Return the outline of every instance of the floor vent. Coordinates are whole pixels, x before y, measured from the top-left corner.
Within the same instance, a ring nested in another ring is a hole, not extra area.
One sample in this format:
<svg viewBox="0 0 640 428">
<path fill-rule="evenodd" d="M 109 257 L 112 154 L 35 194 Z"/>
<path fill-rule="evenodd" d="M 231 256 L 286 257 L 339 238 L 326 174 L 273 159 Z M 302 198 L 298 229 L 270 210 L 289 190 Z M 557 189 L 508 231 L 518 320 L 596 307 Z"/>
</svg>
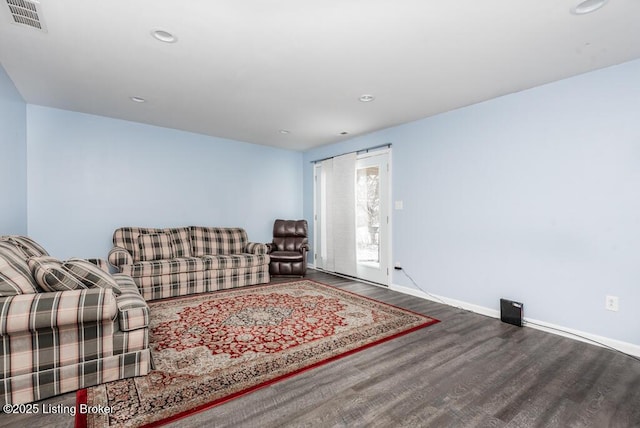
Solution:
<svg viewBox="0 0 640 428">
<path fill-rule="evenodd" d="M 46 27 L 43 21 L 39 1 L 21 0 L 6 0 L 10 12 L 14 23 L 31 27 L 42 31 L 46 31 Z"/>
</svg>

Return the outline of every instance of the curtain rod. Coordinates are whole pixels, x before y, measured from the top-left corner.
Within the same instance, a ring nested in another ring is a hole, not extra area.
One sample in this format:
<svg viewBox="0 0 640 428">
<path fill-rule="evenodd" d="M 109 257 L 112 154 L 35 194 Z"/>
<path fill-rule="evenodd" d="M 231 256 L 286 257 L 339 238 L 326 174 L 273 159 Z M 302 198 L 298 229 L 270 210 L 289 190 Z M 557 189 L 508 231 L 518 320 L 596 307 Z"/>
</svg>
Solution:
<svg viewBox="0 0 640 428">
<path fill-rule="evenodd" d="M 316 163 L 335 158 L 335 157 L 340 156 L 345 154 L 356 153 L 356 154 L 367 153 L 372 150 L 380 149 L 384 147 L 389 148 L 391 148 L 392 144 L 393 143 L 387 143 L 385 144 L 384 144 L 367 148 L 358 150 L 356 151 L 346 152 L 339 155 L 331 156 L 324 158 L 311 161 L 309 162 L 312 163 Z"/>
</svg>

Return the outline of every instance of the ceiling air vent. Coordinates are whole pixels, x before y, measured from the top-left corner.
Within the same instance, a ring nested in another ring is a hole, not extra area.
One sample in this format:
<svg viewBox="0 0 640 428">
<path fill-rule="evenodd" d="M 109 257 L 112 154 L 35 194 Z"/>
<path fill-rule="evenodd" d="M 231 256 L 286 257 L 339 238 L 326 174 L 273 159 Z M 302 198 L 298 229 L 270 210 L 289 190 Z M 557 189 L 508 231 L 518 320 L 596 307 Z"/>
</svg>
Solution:
<svg viewBox="0 0 640 428">
<path fill-rule="evenodd" d="M 43 21 L 40 9 L 40 2 L 31 0 L 6 0 L 8 6 L 14 23 L 28 26 L 42 31 L 46 31 L 46 27 Z"/>
</svg>

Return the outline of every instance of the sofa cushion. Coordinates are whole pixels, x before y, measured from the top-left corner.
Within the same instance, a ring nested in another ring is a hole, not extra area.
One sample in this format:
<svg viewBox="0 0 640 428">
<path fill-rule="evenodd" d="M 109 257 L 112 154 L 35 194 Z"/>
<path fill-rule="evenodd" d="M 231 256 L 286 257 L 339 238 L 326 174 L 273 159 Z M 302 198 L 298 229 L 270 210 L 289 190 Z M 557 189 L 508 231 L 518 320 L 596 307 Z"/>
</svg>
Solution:
<svg viewBox="0 0 640 428">
<path fill-rule="evenodd" d="M 206 270 L 214 270 L 234 268 L 243 268 L 264 265 L 269 263 L 269 256 L 261 254 L 260 255 L 244 254 L 232 254 L 230 255 L 211 255 L 203 256 L 202 259 L 204 261 Z"/>
<path fill-rule="evenodd" d="M 182 272 L 156 276 L 145 276 L 135 279 L 141 294 L 146 301 L 151 300 L 182 296 L 211 291 L 209 287 L 209 273 L 219 271 L 197 271 L 195 272 Z"/>
<path fill-rule="evenodd" d="M 43 256 L 39 257 L 30 257 L 27 262 L 30 269 L 36 282 L 44 291 L 49 292 L 72 290 L 87 288 L 81 280 L 63 268 L 63 262 L 50 256 Z"/>
<path fill-rule="evenodd" d="M 28 265 L 23 256 L 22 252 L 9 242 L 0 242 L 0 297 L 10 296 L 22 294 L 31 294 L 37 292 L 37 285 L 32 275 Z"/>
<path fill-rule="evenodd" d="M 62 268 L 66 270 L 78 279 L 88 288 L 95 288 L 112 289 L 115 295 L 120 295 L 122 292 L 120 288 L 112 276 L 101 269 L 97 266 L 85 260 L 79 259 L 70 259 L 63 263 Z"/>
<path fill-rule="evenodd" d="M 233 254 L 237 254 L 242 253 L 244 248 L 248 241 L 247 235 L 245 230 L 241 228 L 223 228 L 209 227 L 191 226 L 191 233 L 192 255 L 195 257 L 201 257 L 206 255 Z"/>
<path fill-rule="evenodd" d="M 100 258 L 87 258 L 85 260 L 96 266 L 100 269 L 106 273 L 110 273 L 109 265 L 107 261 L 107 260 Z"/>
<path fill-rule="evenodd" d="M 131 265 L 125 265 L 121 266 L 122 272 L 123 273 L 132 277 L 137 278 L 145 276 L 159 276 L 169 274 L 185 272 L 185 273 L 203 271 L 205 268 L 205 264 L 202 258 L 190 257 L 186 258 L 175 258 L 170 260 L 166 260 L 145 262 L 138 262 Z"/>
<path fill-rule="evenodd" d="M 13 235 L 9 235 L 0 237 L 0 240 L 8 242 L 19 248 L 26 258 L 37 256 L 47 256 L 49 255 L 45 249 L 33 240 L 25 236 Z"/>
<path fill-rule="evenodd" d="M 129 227 L 122 227 L 115 230 L 113 236 L 113 243 L 115 247 L 123 248 L 129 252 L 134 262 L 141 261 L 138 239 L 139 235 L 150 234 L 165 233 L 171 237 L 174 253 L 174 257 L 191 257 L 190 228 L 186 227 L 176 228 L 167 228 L 163 229 L 157 228 Z"/>
<path fill-rule="evenodd" d="M 190 232 L 189 228 L 175 228 L 171 229 L 166 229 L 166 233 L 167 233 L 171 236 L 174 253 L 174 258 L 191 257 L 192 255 L 191 249 Z"/>
<path fill-rule="evenodd" d="M 144 261 L 165 260 L 174 258 L 174 252 L 172 240 L 169 234 L 163 233 L 152 233 L 150 234 L 142 234 L 138 236 L 138 243 L 140 251 L 140 261 Z"/>
<path fill-rule="evenodd" d="M 299 251 L 275 251 L 270 254 L 271 261 L 300 261 L 304 260 L 305 254 Z"/>
<path fill-rule="evenodd" d="M 122 227 L 115 230 L 114 232 L 112 241 L 115 247 L 122 248 L 128 251 L 131 255 L 134 262 L 140 261 L 139 252 L 138 235 L 139 237 L 141 228 L 133 227 Z"/>
</svg>

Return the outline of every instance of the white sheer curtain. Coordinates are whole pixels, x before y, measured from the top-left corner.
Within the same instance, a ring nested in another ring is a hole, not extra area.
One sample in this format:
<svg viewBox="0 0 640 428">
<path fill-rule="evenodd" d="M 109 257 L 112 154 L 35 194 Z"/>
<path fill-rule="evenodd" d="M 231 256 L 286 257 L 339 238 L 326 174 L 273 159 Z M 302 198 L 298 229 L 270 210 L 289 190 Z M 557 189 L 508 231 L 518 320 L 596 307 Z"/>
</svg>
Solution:
<svg viewBox="0 0 640 428">
<path fill-rule="evenodd" d="M 324 225 L 321 236 L 321 256 L 326 270 L 353 276 L 357 275 L 356 264 L 355 191 L 356 153 L 350 153 L 322 161 L 322 181 L 323 195 L 320 209 Z"/>
<path fill-rule="evenodd" d="M 331 271 L 335 271 L 333 235 L 333 188 L 333 159 L 329 159 L 321 162 L 321 192 L 320 205 L 319 209 L 321 214 L 322 221 L 320 243 L 321 252 L 322 268 Z"/>
</svg>

